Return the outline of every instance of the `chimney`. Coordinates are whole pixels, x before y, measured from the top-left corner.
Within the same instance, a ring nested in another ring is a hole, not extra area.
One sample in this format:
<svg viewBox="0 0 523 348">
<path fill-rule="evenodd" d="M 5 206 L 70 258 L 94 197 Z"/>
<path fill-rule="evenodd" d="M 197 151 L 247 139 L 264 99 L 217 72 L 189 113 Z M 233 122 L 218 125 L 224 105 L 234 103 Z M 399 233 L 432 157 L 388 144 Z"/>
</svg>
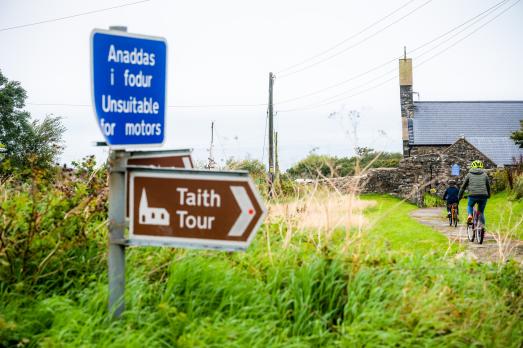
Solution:
<svg viewBox="0 0 523 348">
<path fill-rule="evenodd" d="M 399 60 L 399 72 L 400 94 L 402 129 L 403 151 L 404 158 L 410 156 L 409 138 L 408 125 L 408 119 L 413 117 L 413 111 L 414 107 L 413 102 L 412 63 L 412 59 L 406 57 L 406 50 L 403 58 Z"/>
</svg>

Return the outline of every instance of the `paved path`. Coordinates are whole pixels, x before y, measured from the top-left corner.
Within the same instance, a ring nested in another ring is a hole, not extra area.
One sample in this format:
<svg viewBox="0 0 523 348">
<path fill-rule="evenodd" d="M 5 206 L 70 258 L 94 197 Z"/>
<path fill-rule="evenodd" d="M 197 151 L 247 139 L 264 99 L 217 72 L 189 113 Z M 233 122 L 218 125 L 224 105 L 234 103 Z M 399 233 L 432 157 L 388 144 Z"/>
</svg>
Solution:
<svg viewBox="0 0 523 348">
<path fill-rule="evenodd" d="M 457 243 L 466 246 L 465 250 L 457 255 L 458 258 L 474 259 L 480 262 L 503 262 L 509 259 L 513 259 L 518 262 L 523 264 L 523 241 L 510 240 L 501 236 L 487 232 L 484 239 L 483 244 L 472 243 L 468 241 L 466 233 L 466 227 L 463 223 L 459 223 L 457 227 L 450 227 L 448 221 L 443 213 L 443 208 L 423 208 L 413 211 L 410 215 L 421 223 L 441 232 L 447 236 L 451 242 Z"/>
</svg>

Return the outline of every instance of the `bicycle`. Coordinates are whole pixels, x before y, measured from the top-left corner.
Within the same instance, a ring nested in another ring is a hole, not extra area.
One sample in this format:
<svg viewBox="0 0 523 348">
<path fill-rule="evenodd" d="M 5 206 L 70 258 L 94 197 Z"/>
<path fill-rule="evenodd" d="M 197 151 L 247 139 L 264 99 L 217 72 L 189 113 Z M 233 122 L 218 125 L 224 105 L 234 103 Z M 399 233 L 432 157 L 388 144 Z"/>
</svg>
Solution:
<svg viewBox="0 0 523 348">
<path fill-rule="evenodd" d="M 467 236 L 470 242 L 476 241 L 477 244 L 482 244 L 483 242 L 485 231 L 484 225 L 481 221 L 481 213 L 477 209 L 475 205 L 474 207 L 473 214 L 473 218 L 471 222 L 467 222 Z"/>
<path fill-rule="evenodd" d="M 454 227 L 457 227 L 458 221 L 459 219 L 458 214 L 459 216 L 458 209 L 458 204 L 456 203 L 452 203 L 450 206 L 449 225 L 450 226 L 454 225 Z"/>
</svg>

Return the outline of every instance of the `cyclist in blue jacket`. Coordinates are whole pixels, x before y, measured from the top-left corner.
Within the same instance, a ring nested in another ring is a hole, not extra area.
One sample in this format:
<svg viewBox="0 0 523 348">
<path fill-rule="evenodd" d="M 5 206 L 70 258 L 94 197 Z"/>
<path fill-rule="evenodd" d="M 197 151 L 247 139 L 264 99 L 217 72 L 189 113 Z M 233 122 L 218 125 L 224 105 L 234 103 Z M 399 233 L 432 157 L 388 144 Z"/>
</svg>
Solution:
<svg viewBox="0 0 523 348">
<path fill-rule="evenodd" d="M 447 217 L 450 217 L 451 211 L 451 205 L 459 202 L 459 190 L 456 186 L 456 181 L 452 179 L 448 181 L 449 186 L 446 190 L 443 196 L 443 199 L 446 200 L 447 206 L 447 211 L 448 213 Z"/>
</svg>

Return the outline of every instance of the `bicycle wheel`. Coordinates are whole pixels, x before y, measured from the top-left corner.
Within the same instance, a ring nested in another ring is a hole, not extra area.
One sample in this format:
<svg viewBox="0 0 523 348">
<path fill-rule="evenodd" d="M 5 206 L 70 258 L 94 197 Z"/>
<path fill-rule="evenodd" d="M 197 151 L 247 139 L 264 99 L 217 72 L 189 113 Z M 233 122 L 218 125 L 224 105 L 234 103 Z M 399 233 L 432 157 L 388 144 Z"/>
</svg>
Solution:
<svg viewBox="0 0 523 348">
<path fill-rule="evenodd" d="M 476 241 L 478 244 L 482 244 L 484 239 L 485 229 L 481 223 L 476 227 Z"/>
<path fill-rule="evenodd" d="M 458 219 L 458 211 L 457 206 L 453 206 L 452 211 L 452 217 L 454 225 L 454 227 L 457 227 Z"/>
<path fill-rule="evenodd" d="M 470 242 L 473 242 L 474 240 L 475 235 L 474 224 L 472 223 L 468 223 L 467 221 L 467 228 L 466 233 L 467 231 L 467 237 Z"/>
</svg>

